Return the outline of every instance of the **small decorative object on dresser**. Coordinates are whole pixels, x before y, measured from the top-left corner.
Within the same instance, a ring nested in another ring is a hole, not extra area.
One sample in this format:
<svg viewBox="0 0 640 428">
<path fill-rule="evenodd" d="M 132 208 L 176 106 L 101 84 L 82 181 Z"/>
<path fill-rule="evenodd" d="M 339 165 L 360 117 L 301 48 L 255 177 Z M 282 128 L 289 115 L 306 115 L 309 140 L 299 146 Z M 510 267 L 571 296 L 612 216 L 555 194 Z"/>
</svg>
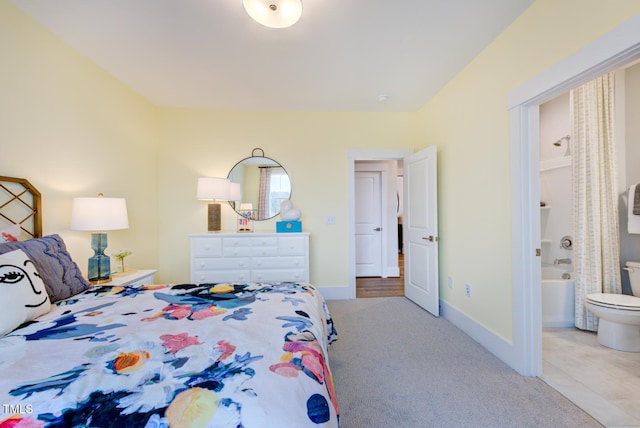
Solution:
<svg viewBox="0 0 640 428">
<path fill-rule="evenodd" d="M 301 210 L 293 209 L 293 205 L 290 200 L 286 200 L 281 203 L 280 210 L 280 216 L 283 221 L 276 222 L 276 232 L 280 233 L 295 232 L 302 232 L 302 224 L 299 220 L 301 216 Z"/>
<path fill-rule="evenodd" d="M 253 209 L 252 203 L 241 203 L 240 207 L 237 211 L 238 215 L 237 224 L 237 232 L 253 232 L 253 223 L 256 217 L 257 211 Z"/>
<path fill-rule="evenodd" d="M 196 234 L 190 235 L 191 247 L 191 283 L 237 282 L 309 282 L 309 233 L 302 233 L 285 235 L 274 233 L 254 233 L 250 234 L 232 233 L 220 233 L 215 235 L 207 234 Z"/>
</svg>

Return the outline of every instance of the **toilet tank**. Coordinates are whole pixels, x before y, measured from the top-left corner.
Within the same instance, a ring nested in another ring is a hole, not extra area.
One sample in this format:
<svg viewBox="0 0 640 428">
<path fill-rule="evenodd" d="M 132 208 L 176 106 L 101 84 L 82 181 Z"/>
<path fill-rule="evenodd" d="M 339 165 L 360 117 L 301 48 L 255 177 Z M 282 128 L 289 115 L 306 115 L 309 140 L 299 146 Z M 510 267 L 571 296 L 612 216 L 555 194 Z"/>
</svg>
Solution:
<svg viewBox="0 0 640 428">
<path fill-rule="evenodd" d="M 628 261 L 626 264 L 626 269 L 629 275 L 630 282 L 632 293 L 635 297 L 636 296 L 640 297 L 640 262 L 636 262 Z"/>
</svg>

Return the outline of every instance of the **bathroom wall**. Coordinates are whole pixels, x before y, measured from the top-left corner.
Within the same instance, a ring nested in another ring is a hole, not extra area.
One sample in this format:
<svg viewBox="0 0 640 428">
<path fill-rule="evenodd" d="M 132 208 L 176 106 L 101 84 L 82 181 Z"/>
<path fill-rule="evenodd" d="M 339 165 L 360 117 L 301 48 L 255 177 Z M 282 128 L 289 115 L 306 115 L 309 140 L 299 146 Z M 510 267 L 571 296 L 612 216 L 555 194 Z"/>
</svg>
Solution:
<svg viewBox="0 0 640 428">
<path fill-rule="evenodd" d="M 570 134 L 569 97 L 567 93 L 540 106 L 540 187 L 541 201 L 547 205 L 541 208 L 541 217 L 542 259 L 543 264 L 551 264 L 556 259 L 572 258 L 572 251 L 562 248 L 560 244 L 562 236 L 572 236 L 572 181 L 571 160 L 568 149 L 568 142 L 564 139 L 559 147 L 552 144 Z"/>
<path fill-rule="evenodd" d="M 640 169 L 637 162 L 640 158 L 640 121 L 636 119 L 640 117 L 640 63 L 625 69 L 625 99 L 624 105 L 626 120 L 624 124 L 625 138 L 625 172 L 623 189 L 628 189 L 631 185 L 640 183 Z M 640 234 L 628 234 L 626 229 L 627 215 L 626 206 L 627 196 L 625 190 L 620 199 L 624 207 L 621 211 L 621 262 L 624 266 L 627 260 L 640 261 Z M 622 273 L 623 291 L 630 294 L 630 289 L 627 273 Z"/>
</svg>

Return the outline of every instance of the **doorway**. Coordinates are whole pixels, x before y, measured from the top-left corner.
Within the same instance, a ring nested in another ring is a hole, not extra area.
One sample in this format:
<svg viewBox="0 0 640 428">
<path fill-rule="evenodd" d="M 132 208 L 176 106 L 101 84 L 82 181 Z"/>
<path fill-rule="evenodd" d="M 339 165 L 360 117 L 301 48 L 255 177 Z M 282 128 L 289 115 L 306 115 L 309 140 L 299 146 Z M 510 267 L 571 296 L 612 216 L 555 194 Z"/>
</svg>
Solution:
<svg viewBox="0 0 640 428">
<path fill-rule="evenodd" d="M 348 166 L 348 197 L 349 205 L 348 209 L 349 233 L 349 285 L 348 298 L 357 298 L 356 281 L 357 277 L 356 270 L 356 262 L 357 258 L 356 249 L 356 186 L 355 181 L 357 164 L 387 162 L 392 162 L 396 163 L 402 160 L 407 156 L 413 153 L 412 149 L 399 148 L 395 149 L 349 149 L 347 158 Z M 396 237 L 389 239 L 395 246 L 391 253 L 394 255 L 388 255 L 389 261 L 394 256 L 393 264 L 396 270 L 391 269 L 386 271 L 379 279 L 399 279 L 401 273 L 400 269 L 403 264 L 398 256 L 397 245 L 397 234 Z M 389 218 L 393 219 L 393 226 L 383 226 L 383 227 L 397 230 L 397 205 L 398 197 L 389 198 L 390 202 L 383 204 L 388 212 L 386 224 L 389 224 Z M 389 184 L 390 188 L 396 189 L 398 182 L 394 172 L 393 179 L 393 184 Z M 383 259 L 383 267 L 385 263 Z"/>
<path fill-rule="evenodd" d="M 374 161 L 362 160 L 355 162 L 355 205 L 356 259 L 356 297 L 375 297 L 403 295 L 404 288 L 400 271 L 403 260 L 399 260 L 399 239 L 398 235 L 399 213 L 399 202 L 402 189 L 398 188 L 398 174 L 402 173 L 401 166 L 403 161 L 395 160 L 380 160 Z"/>
<path fill-rule="evenodd" d="M 508 99 L 510 114 L 511 142 L 512 226 L 513 319 L 513 352 L 511 366 L 523 375 L 540 376 L 542 369 L 541 293 L 540 228 L 539 143 L 539 105 L 606 72 L 615 70 L 640 58 L 640 16 L 636 16 L 560 62 L 510 93 Z"/>
</svg>

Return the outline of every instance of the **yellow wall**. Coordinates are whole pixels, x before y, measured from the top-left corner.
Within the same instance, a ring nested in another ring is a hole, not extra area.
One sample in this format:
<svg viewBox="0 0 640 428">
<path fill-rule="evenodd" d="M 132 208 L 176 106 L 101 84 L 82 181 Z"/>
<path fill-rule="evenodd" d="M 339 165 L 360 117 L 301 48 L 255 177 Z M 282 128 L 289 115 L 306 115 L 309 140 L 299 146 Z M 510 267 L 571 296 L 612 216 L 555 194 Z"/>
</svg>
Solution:
<svg viewBox="0 0 640 428">
<path fill-rule="evenodd" d="M 508 341 L 512 340 L 511 224 L 509 114 L 507 108 L 507 95 L 517 87 L 577 50 L 640 12 L 640 2 L 584 0 L 538 0 L 419 112 L 419 138 L 423 145 L 437 144 L 439 148 L 440 287 L 441 299 Z M 472 298 L 464 296 L 464 283 L 472 285 Z M 449 276 L 455 280 L 453 290 L 445 285 Z"/>
<path fill-rule="evenodd" d="M 292 181 L 292 204 L 302 211 L 303 228 L 311 233 L 311 281 L 318 286 L 348 286 L 347 169 L 347 149 L 369 147 L 412 147 L 412 125 L 415 121 L 415 113 L 321 113 L 164 109 L 160 113 L 159 185 L 160 189 L 160 264 L 165 281 L 183 281 L 189 277 L 189 257 L 188 234 L 206 232 L 206 202 L 196 200 L 195 193 L 197 176 L 226 176 L 238 161 L 251 155 L 253 149 L 260 146 L 266 155 L 284 165 Z M 235 215 L 227 204 L 223 204 L 223 229 L 235 230 Z M 275 231 L 276 219 L 255 223 L 255 231 Z M 325 225 L 326 215 L 336 215 L 336 225 Z"/>
<path fill-rule="evenodd" d="M 92 255 L 89 232 L 70 232 L 69 225 L 72 198 L 78 196 L 94 196 L 101 191 L 107 196 L 126 198 L 131 229 L 109 232 L 109 244 L 106 253 L 110 255 L 120 249 L 130 249 L 133 253 L 127 260 L 128 264 L 138 266 L 158 266 L 157 209 L 157 112 L 155 107 L 54 36 L 7 1 L 1 0 L 0 6 L 0 175 L 26 178 L 43 193 L 43 228 L 45 234 L 60 233 L 79 266 L 86 271 L 88 257 Z"/>
</svg>

